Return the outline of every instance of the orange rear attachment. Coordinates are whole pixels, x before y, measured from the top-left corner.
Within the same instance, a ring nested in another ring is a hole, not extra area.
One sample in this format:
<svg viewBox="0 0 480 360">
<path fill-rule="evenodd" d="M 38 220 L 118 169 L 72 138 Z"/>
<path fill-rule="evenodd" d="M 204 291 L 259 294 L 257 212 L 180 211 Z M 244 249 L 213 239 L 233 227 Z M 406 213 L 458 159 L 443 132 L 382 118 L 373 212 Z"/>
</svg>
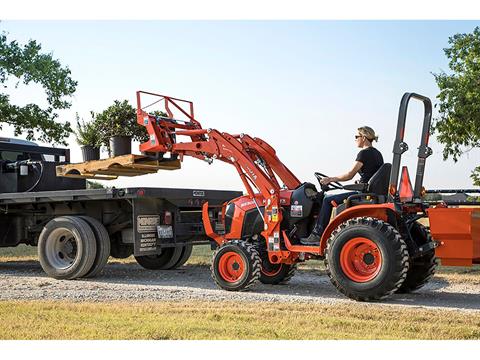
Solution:
<svg viewBox="0 0 480 360">
<path fill-rule="evenodd" d="M 437 257 L 441 259 L 441 264 L 447 266 L 470 266 L 473 264 L 480 264 L 480 208 L 452 208 L 439 207 L 427 209 L 430 222 L 430 231 L 434 240 L 440 243 L 440 246 L 436 248 L 435 253 Z"/>
</svg>

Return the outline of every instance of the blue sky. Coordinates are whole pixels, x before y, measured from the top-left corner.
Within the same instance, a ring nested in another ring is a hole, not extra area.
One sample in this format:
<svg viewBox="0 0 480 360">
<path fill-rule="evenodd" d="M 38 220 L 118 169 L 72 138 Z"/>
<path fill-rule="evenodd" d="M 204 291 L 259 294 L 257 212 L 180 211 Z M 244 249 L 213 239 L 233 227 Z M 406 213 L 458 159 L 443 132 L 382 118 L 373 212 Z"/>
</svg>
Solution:
<svg viewBox="0 0 480 360">
<path fill-rule="evenodd" d="M 382 152 L 386 161 L 390 161 L 400 99 L 404 92 L 413 91 L 429 96 L 435 103 L 438 90 L 431 72 L 448 71 L 447 61 L 442 50 L 447 45 L 448 37 L 459 32 L 471 32 L 480 22 L 463 21 L 145 21 L 5 21 L 0 24 L 0 30 L 8 31 L 9 37 L 22 43 L 33 37 L 72 71 L 72 76 L 79 82 L 71 110 L 61 112 L 62 119 L 73 121 L 75 112 L 86 118 L 90 110 L 101 111 L 116 99 L 127 99 L 134 104 L 136 90 L 148 90 L 194 101 L 197 117 L 204 127 L 235 133 L 243 132 L 263 138 L 274 147 L 282 160 L 303 181 L 314 182 L 314 170 L 337 176 L 350 168 L 357 152 L 353 139 L 357 127 L 368 124 L 380 134 L 380 141 L 376 145 Z M 181 170 L 134 178 L 123 178 L 109 183 L 118 186 L 151 186 L 241 189 L 242 185 L 234 168 L 218 162 L 210 165 L 195 159 L 186 159 Z M 471 187 L 470 170 L 480 162 L 480 151 L 473 151 L 456 163 L 442 160 L 440 145 L 433 140 L 431 145 L 435 153 L 428 159 L 425 183 L 427 188 Z M 405 162 L 413 173 L 420 133 L 421 105 L 412 104 L 407 127 L 407 142 L 412 150 L 405 155 Z M 37 87 L 20 87 L 9 91 L 15 103 L 44 102 L 44 97 Z M 80 161 L 80 151 L 72 135 L 70 142 L 73 160 Z M 2 136 L 9 135 L 9 129 L 4 129 Z"/>
</svg>

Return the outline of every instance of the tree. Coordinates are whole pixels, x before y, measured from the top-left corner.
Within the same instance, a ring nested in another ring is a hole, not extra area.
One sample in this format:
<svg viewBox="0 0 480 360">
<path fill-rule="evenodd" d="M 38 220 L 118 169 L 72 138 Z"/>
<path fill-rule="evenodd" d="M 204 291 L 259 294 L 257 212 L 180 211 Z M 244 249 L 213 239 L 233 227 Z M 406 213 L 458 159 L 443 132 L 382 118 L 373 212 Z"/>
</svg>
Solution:
<svg viewBox="0 0 480 360">
<path fill-rule="evenodd" d="M 28 140 L 38 140 L 49 143 L 58 143 L 66 145 L 65 139 L 72 131 L 70 122 L 60 123 L 56 121 L 58 117 L 57 110 L 70 108 L 71 104 L 64 98 L 72 96 L 78 83 L 70 77 L 71 72 L 68 67 L 62 67 L 59 61 L 53 58 L 52 54 L 41 53 L 41 45 L 34 40 L 30 40 L 26 45 L 22 46 L 15 41 L 8 41 L 6 35 L 3 31 L 0 35 L 0 84 L 7 89 L 7 82 L 11 77 L 16 78 L 16 87 L 21 82 L 26 85 L 33 82 L 41 85 L 46 95 L 48 103 L 47 108 L 42 108 L 36 104 L 31 103 L 24 106 L 18 106 L 10 103 L 8 94 L 0 93 L 0 131 L 3 123 L 13 125 L 15 137 L 26 132 Z"/>
<path fill-rule="evenodd" d="M 444 145 L 443 154 L 444 160 L 450 157 L 456 162 L 461 155 L 473 149 L 480 147 L 480 28 L 476 27 L 472 33 L 466 34 L 457 34 L 449 38 L 449 47 L 443 50 L 449 61 L 449 67 L 452 73 L 448 74 L 444 72 L 433 74 L 440 90 L 438 97 L 439 101 L 439 117 L 434 120 L 433 129 L 440 143 Z M 475 185 L 480 185 L 480 164 L 475 164 L 476 168 L 472 172 L 471 177 Z"/>
</svg>

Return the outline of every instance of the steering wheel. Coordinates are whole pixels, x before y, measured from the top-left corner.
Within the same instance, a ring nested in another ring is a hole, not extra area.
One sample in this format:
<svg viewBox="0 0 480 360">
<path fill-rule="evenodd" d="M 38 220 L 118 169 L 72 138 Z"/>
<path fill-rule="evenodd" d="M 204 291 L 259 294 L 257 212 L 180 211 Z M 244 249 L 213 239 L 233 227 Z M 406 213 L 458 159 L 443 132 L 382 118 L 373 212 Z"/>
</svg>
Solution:
<svg viewBox="0 0 480 360">
<path fill-rule="evenodd" d="M 327 175 L 317 172 L 314 173 L 314 174 L 318 181 L 322 190 L 323 191 L 327 191 L 335 189 L 343 189 L 343 186 L 338 182 L 332 182 L 326 185 L 323 185 L 321 182 L 322 178 L 328 177 Z"/>
</svg>

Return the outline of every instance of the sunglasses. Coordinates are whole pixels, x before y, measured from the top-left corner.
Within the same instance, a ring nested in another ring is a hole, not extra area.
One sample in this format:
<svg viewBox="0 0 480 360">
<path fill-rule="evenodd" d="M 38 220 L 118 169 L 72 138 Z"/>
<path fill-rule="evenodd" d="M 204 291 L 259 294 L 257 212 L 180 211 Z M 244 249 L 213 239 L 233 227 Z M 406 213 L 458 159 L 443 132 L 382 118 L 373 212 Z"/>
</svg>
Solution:
<svg viewBox="0 0 480 360">
<path fill-rule="evenodd" d="M 355 139 L 357 139 L 363 137 L 362 135 L 355 135 Z"/>
</svg>

